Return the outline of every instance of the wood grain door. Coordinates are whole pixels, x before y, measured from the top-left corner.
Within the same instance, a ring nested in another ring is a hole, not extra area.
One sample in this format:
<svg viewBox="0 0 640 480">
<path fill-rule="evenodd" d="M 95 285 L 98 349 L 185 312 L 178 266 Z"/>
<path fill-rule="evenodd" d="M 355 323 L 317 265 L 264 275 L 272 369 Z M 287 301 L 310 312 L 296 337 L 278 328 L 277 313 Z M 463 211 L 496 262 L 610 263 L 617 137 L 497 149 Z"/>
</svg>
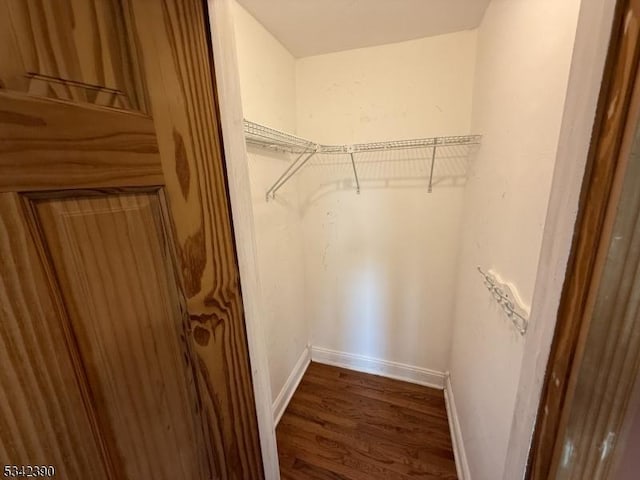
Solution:
<svg viewBox="0 0 640 480">
<path fill-rule="evenodd" d="M 237 268 L 229 213 L 206 17 L 202 0 L 0 0 L 0 309 L 0 465 L 53 465 L 58 479 L 154 479 L 160 480 L 261 479 L 263 475 Z"/>
</svg>

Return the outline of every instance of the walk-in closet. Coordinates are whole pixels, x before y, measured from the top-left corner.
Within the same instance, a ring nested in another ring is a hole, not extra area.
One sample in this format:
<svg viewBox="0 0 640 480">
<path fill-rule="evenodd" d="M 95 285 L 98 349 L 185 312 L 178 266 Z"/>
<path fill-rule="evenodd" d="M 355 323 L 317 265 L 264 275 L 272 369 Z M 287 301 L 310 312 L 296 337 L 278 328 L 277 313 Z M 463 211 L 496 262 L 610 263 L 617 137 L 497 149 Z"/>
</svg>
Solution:
<svg viewBox="0 0 640 480">
<path fill-rule="evenodd" d="M 3 478 L 42 477 L 75 480 L 638 480 L 640 419 L 640 0 L 0 0 L 0 471 Z"/>
<path fill-rule="evenodd" d="M 258 419 L 269 416 L 275 427 L 281 478 L 447 478 L 499 480 L 522 470 L 534 420 L 544 369 L 538 357 L 547 355 L 553 327 L 533 324 L 536 310 L 544 317 L 557 306 L 563 279 L 551 271 L 564 268 L 571 241 L 570 226 L 554 229 L 549 218 L 575 215 L 580 183 L 607 49 L 594 44 L 607 42 L 613 11 L 582 11 L 580 0 L 558 1 L 497 0 L 445 1 L 236 0 L 212 3 L 213 41 L 225 144 L 242 275 L 244 259 L 256 259 L 242 292 L 258 298 L 254 312 L 248 311 L 250 346 L 256 392 L 269 397 L 270 413 L 258 406 Z M 582 158 L 573 172 L 559 164 L 561 156 Z M 583 108 L 584 124 L 567 115 L 571 109 Z M 592 45 L 576 33 L 591 28 Z M 557 177 L 564 175 L 564 188 L 553 187 Z M 270 435 L 261 420 L 263 444 Z M 241 191 L 242 181 L 250 185 L 250 195 Z"/>
</svg>

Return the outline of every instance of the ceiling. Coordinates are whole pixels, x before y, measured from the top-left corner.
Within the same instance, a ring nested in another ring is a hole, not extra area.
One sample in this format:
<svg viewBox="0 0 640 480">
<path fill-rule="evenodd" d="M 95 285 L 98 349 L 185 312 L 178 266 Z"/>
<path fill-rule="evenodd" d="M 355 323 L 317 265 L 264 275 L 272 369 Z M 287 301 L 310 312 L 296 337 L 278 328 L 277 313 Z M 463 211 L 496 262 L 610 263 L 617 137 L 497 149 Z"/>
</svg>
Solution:
<svg viewBox="0 0 640 480">
<path fill-rule="evenodd" d="M 480 24 L 485 10 L 491 0 L 237 0 L 296 57 L 302 57 L 351 49 L 397 42 L 474 28 Z"/>
</svg>

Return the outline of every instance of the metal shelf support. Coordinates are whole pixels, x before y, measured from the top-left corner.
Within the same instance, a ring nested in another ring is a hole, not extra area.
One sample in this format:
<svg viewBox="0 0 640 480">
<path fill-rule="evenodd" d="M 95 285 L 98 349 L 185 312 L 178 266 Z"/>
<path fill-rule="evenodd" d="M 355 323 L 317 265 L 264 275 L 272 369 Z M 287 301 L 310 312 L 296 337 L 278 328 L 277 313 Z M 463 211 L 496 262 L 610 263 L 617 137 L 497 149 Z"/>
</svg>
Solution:
<svg viewBox="0 0 640 480">
<path fill-rule="evenodd" d="M 292 168 L 297 164 L 294 162 L 273 186 L 269 190 L 266 195 L 267 202 L 270 198 L 274 199 L 277 191 L 294 175 L 318 152 L 316 151 L 311 151 L 292 171 Z M 296 162 L 305 155 L 306 152 L 303 152 L 296 160 Z"/>
<path fill-rule="evenodd" d="M 356 184 L 356 193 L 360 195 L 360 185 L 358 176 L 355 162 L 354 157 L 354 153 L 351 149 L 349 152 L 354 175 Z"/>
<path fill-rule="evenodd" d="M 428 189 L 428 193 L 432 193 L 432 185 L 433 175 L 435 163 L 436 154 L 437 146 L 436 146 L 437 140 L 438 139 L 434 139 L 436 142 L 433 146 L 432 149 L 432 154 L 430 170 L 429 182 Z"/>
<path fill-rule="evenodd" d="M 274 191 L 280 184 L 290 171 L 295 167 L 297 163 L 309 150 L 305 150 L 297 156 L 295 160 L 291 164 L 276 181 L 266 193 L 266 200 L 268 201 L 270 196 L 275 193 Z"/>
</svg>

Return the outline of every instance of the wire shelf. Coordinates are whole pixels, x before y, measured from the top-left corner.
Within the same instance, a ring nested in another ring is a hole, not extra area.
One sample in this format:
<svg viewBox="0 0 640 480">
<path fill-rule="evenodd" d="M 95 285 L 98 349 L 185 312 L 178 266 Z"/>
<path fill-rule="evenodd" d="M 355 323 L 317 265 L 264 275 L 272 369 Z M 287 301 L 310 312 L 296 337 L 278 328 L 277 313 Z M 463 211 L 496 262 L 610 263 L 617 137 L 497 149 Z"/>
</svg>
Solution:
<svg viewBox="0 0 640 480">
<path fill-rule="evenodd" d="M 476 145 L 480 143 L 481 135 L 466 135 L 464 136 L 458 136 L 436 137 L 415 139 L 358 144 L 352 145 L 354 152 L 370 152 L 375 151 L 398 150 L 422 148 L 445 147 L 459 145 Z"/>
<path fill-rule="evenodd" d="M 280 131 L 257 123 L 244 120 L 244 132 L 247 143 L 257 146 L 292 153 L 298 153 L 301 151 L 307 151 L 315 150 L 317 145 L 310 141 L 285 132 Z"/>
<path fill-rule="evenodd" d="M 297 156 L 292 163 L 266 193 L 267 200 L 275 197 L 275 193 L 307 163 L 317 154 L 328 155 L 338 155 L 349 156 L 348 161 L 352 167 L 358 193 L 360 193 L 360 186 L 355 158 L 356 154 L 408 150 L 416 150 L 431 151 L 430 160 L 431 161 L 428 192 L 432 192 L 432 185 L 434 166 L 436 159 L 436 151 L 453 147 L 480 145 L 482 136 L 478 135 L 447 136 L 365 143 L 346 145 L 324 145 L 269 127 L 244 119 L 244 129 L 246 141 L 248 145 L 280 152 L 293 154 Z"/>
</svg>

